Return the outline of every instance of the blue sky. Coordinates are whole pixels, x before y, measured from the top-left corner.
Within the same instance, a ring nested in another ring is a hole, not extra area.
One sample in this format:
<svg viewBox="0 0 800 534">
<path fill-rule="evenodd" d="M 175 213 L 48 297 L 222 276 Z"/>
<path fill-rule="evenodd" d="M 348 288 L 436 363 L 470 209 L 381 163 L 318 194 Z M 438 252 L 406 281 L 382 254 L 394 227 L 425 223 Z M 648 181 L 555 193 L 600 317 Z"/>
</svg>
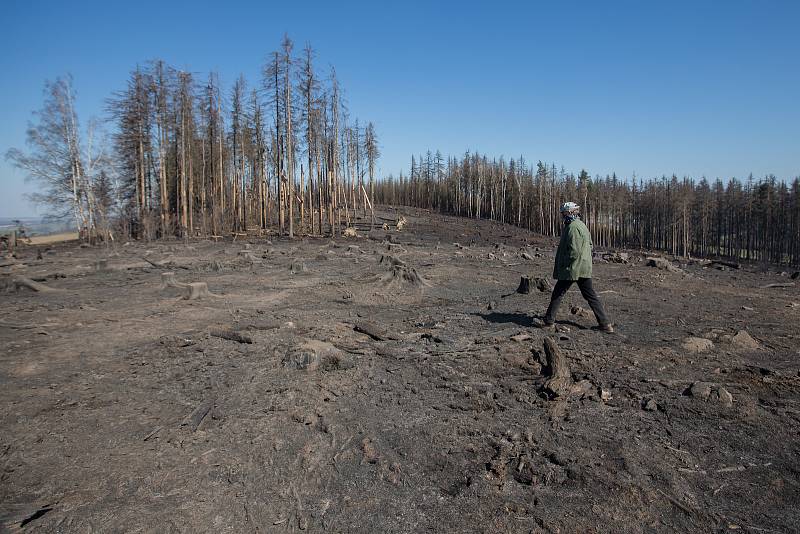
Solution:
<svg viewBox="0 0 800 534">
<path fill-rule="evenodd" d="M 444 154 L 461 154 L 466 150 L 551 162 L 576 172 L 585 167 L 591 174 L 650 177 L 665 174 L 730 178 L 771 173 L 785 179 L 800 175 L 800 16 L 799 1 L 543 2 L 156 2 L 5 0 L 0 9 L 0 155 L 12 147 L 24 148 L 26 125 L 41 104 L 43 82 L 65 73 L 73 74 L 81 123 L 104 115 L 105 99 L 124 86 L 128 74 L 137 64 L 156 57 L 202 76 L 215 69 L 227 87 L 242 72 L 251 84 L 260 82 L 260 69 L 266 56 L 287 32 L 300 49 L 308 40 L 317 51 L 319 68 L 334 65 L 346 92 L 352 116 L 374 121 L 383 151 L 379 174 L 407 172 L 411 155 L 439 148 Z M 33 215 L 37 212 L 22 196 L 33 187 L 3 159 L 0 163 L 0 217 Z"/>
</svg>

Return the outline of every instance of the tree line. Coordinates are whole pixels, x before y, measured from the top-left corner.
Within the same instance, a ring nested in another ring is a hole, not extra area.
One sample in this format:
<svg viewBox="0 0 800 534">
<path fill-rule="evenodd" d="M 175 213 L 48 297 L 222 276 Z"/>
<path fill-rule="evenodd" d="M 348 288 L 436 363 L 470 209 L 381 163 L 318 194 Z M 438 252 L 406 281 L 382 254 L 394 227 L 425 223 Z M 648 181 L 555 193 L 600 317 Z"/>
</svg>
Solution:
<svg viewBox="0 0 800 534">
<path fill-rule="evenodd" d="M 728 181 L 671 177 L 622 180 L 615 175 L 591 177 L 584 169 L 577 175 L 541 162 L 531 166 L 521 157 L 507 160 L 469 152 L 460 157 L 448 157 L 428 151 L 426 155 L 412 156 L 410 174 L 382 179 L 376 191 L 376 202 L 419 207 L 456 215 L 489 219 L 522 227 L 546 235 L 557 236 L 561 225 L 559 206 L 568 200 L 582 205 L 582 214 L 598 247 L 655 249 L 686 257 L 714 257 L 800 266 L 800 177 L 788 183 L 770 175 L 756 181 L 752 176 L 743 181 L 732 177 Z"/>
<path fill-rule="evenodd" d="M 45 85 L 45 103 L 27 133 L 28 152 L 12 148 L 6 157 L 43 186 L 34 199 L 48 206 L 55 216 L 73 215 L 78 228 L 88 236 L 107 235 L 111 227 L 133 237 L 151 239 L 163 236 L 215 235 L 275 228 L 282 234 L 336 232 L 350 223 L 357 209 L 367 213 L 375 185 L 375 169 L 380 153 L 374 124 L 352 120 L 334 69 L 321 76 L 315 68 L 315 53 L 309 44 L 298 55 L 288 35 L 264 63 L 260 81 L 253 86 L 241 75 L 226 92 L 214 72 L 202 77 L 155 60 L 133 69 L 124 88 L 109 97 L 107 111 L 112 133 L 107 143 L 99 143 L 97 123 L 91 123 L 85 132 L 79 128 L 71 77 L 64 77 Z"/>
</svg>

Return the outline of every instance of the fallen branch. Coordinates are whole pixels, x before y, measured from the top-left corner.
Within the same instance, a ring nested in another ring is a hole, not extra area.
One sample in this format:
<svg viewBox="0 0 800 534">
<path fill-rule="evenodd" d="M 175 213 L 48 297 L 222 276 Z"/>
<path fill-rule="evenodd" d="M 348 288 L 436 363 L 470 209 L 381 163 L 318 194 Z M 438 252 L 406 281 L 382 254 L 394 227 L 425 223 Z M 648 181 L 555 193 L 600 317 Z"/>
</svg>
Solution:
<svg viewBox="0 0 800 534">
<path fill-rule="evenodd" d="M 31 329 L 40 328 L 40 325 L 32 325 L 20 324 L 8 323 L 0 321 L 0 328 L 5 328 L 21 330 L 26 329 Z"/>
<path fill-rule="evenodd" d="M 143 438 L 143 441 L 147 441 L 154 436 L 163 429 L 163 426 L 158 426 L 154 429 Z"/>
<path fill-rule="evenodd" d="M 762 289 L 773 288 L 783 288 L 792 287 L 796 284 L 792 282 L 787 282 L 789 283 L 773 283 L 762 286 L 761 287 Z"/>
<path fill-rule="evenodd" d="M 660 489 L 656 490 L 663 495 L 671 503 L 686 514 L 691 517 L 699 517 L 700 513 L 695 509 L 680 501 L 676 498 L 669 495 Z"/>
<path fill-rule="evenodd" d="M 45 285 L 23 277 L 15 277 L 11 279 L 10 284 L 12 290 L 18 290 L 23 287 L 36 292 L 40 292 L 44 293 L 49 292 L 56 292 L 60 290 L 46 286 Z"/>
<path fill-rule="evenodd" d="M 389 339 L 387 333 L 380 327 L 372 323 L 366 322 L 359 322 L 354 325 L 354 331 L 365 334 L 377 341 L 385 341 Z"/>
<path fill-rule="evenodd" d="M 154 267 L 155 267 L 159 268 L 163 266 L 152 261 L 145 257 L 141 257 L 142 260 L 148 263 Z"/>
<path fill-rule="evenodd" d="M 203 420 L 213 407 L 214 405 L 214 399 L 208 399 L 197 406 L 193 412 L 183 420 L 180 426 L 188 426 L 191 432 L 195 432 Z"/>
<path fill-rule="evenodd" d="M 737 270 L 741 268 L 741 264 L 729 261 L 716 260 L 712 260 L 709 265 L 719 265 L 731 268 Z"/>
<path fill-rule="evenodd" d="M 240 343 L 247 344 L 252 344 L 253 342 L 252 338 L 246 335 L 241 334 L 230 330 L 213 330 L 209 332 L 211 336 L 233 341 Z"/>
</svg>

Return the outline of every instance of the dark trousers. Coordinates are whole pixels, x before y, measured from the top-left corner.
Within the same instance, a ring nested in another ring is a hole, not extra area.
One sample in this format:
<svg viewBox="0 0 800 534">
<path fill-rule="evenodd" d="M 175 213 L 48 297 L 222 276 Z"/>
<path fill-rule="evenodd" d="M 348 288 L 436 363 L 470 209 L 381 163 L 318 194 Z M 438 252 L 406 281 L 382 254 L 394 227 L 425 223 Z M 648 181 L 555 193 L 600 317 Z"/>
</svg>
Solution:
<svg viewBox="0 0 800 534">
<path fill-rule="evenodd" d="M 583 297 L 588 303 L 594 313 L 598 323 L 602 327 L 610 324 L 602 304 L 592 286 L 592 278 L 581 278 L 576 282 Z M 559 307 L 564 296 L 574 281 L 566 280 L 559 280 L 554 288 L 549 306 L 544 319 L 544 323 L 551 324 L 554 322 Z"/>
</svg>

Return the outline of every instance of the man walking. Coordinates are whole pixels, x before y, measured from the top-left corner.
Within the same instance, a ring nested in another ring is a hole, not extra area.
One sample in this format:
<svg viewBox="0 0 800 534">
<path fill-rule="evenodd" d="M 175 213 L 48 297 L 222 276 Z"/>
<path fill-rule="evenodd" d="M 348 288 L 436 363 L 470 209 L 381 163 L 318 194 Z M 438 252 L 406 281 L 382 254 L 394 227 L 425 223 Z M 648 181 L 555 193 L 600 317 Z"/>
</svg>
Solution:
<svg viewBox="0 0 800 534">
<path fill-rule="evenodd" d="M 571 201 L 561 205 L 560 211 L 562 215 L 564 224 L 559 245 L 556 253 L 553 277 L 558 280 L 552 294 L 550 303 L 543 322 L 543 327 L 552 327 L 560 304 L 565 294 L 572 284 L 576 281 L 583 297 L 588 303 L 594 313 L 598 323 L 598 329 L 604 332 L 613 333 L 613 328 L 597 295 L 592 286 L 592 243 L 590 234 L 585 224 L 579 219 L 579 206 Z"/>
</svg>

